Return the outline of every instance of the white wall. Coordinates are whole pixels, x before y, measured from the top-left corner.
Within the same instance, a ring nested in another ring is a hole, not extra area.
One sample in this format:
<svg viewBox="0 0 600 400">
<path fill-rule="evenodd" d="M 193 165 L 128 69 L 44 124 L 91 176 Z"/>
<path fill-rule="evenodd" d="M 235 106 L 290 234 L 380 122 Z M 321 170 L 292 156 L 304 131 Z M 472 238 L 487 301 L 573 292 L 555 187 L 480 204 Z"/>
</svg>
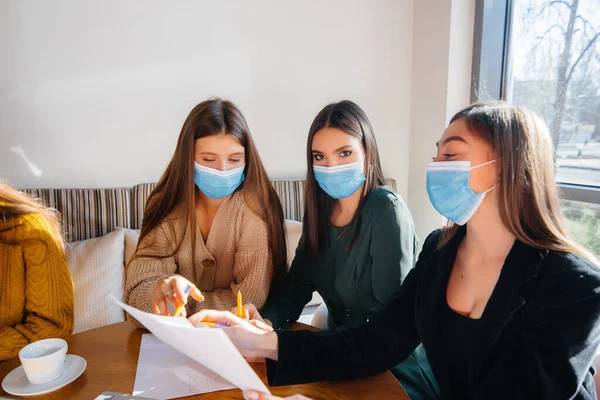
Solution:
<svg viewBox="0 0 600 400">
<path fill-rule="evenodd" d="M 18 187 L 116 187 L 157 180 L 171 155 L 182 124 L 190 109 L 199 101 L 217 95 L 237 102 L 248 120 L 268 172 L 273 178 L 302 178 L 305 173 L 305 142 L 308 128 L 317 112 L 328 102 L 349 98 L 364 107 L 375 128 L 386 174 L 398 180 L 399 191 L 409 204 L 421 241 L 443 221 L 429 203 L 425 189 L 425 174 L 438 140 L 452 115 L 469 102 L 475 0 L 341 0 L 281 1 L 273 0 L 213 2 L 205 1 L 183 1 L 167 3 L 154 0 L 83 2 L 74 0 L 0 2 L 0 172 Z M 23 156 L 10 149 L 21 146 L 29 167 Z"/>
<path fill-rule="evenodd" d="M 413 32 L 413 1 L 330 0 L 294 1 L 265 0 L 251 1 L 195 1 L 105 0 L 101 1 L 57 0 L 49 1 L 0 1 L 0 172 L 18 187 L 119 187 L 157 180 L 171 155 L 182 124 L 192 106 L 212 95 L 234 100 L 246 116 L 269 174 L 276 178 L 301 178 L 305 172 L 305 142 L 308 128 L 317 112 L 328 102 L 349 98 L 364 107 L 375 128 L 386 174 L 398 180 L 401 194 L 408 195 L 410 109 Z M 24 157 L 10 148 L 22 146 Z"/>
<path fill-rule="evenodd" d="M 435 143 L 439 140 L 451 117 L 462 108 L 469 105 L 475 0 L 452 0 L 448 1 L 430 0 L 417 0 L 414 6 L 414 30 L 413 34 L 410 145 L 410 155 L 408 205 L 414 219 L 417 232 L 422 244 L 429 233 L 443 225 L 443 219 L 431 206 L 426 191 L 426 174 L 427 166 L 436 154 Z"/>
</svg>

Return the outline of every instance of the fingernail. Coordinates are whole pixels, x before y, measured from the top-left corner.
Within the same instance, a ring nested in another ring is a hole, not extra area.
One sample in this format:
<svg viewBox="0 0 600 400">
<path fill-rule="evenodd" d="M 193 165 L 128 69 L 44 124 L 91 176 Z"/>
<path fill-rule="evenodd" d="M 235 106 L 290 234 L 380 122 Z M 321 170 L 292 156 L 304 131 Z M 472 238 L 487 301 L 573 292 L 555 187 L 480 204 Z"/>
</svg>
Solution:
<svg viewBox="0 0 600 400">
<path fill-rule="evenodd" d="M 243 394 L 244 399 L 247 400 L 258 400 L 259 398 L 259 394 L 253 391 L 244 391 Z"/>
</svg>

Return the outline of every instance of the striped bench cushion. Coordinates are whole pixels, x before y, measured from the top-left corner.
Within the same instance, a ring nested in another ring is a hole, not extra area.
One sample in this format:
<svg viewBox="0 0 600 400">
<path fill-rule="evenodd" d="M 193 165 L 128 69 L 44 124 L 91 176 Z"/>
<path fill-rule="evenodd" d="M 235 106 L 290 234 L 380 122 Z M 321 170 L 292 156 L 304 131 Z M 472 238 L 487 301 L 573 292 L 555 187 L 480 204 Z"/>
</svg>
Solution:
<svg viewBox="0 0 600 400">
<path fill-rule="evenodd" d="M 130 189 L 25 189 L 24 192 L 42 200 L 44 204 L 56 209 L 60 212 L 63 233 L 68 242 L 83 240 L 102 236 L 112 231 L 117 227 L 130 228 L 131 221 Z"/>
<path fill-rule="evenodd" d="M 302 221 L 304 209 L 304 180 L 274 180 L 272 183 L 278 195 L 282 205 L 285 219 L 296 221 Z M 132 190 L 132 228 L 136 229 L 140 229 L 142 224 L 144 209 L 148 198 L 155 185 L 154 183 L 135 185 Z M 392 179 L 387 179 L 385 184 L 396 191 L 396 182 Z"/>
<path fill-rule="evenodd" d="M 155 187 L 155 183 L 148 183 L 144 184 L 140 184 L 133 187 L 131 193 L 132 215 L 132 229 L 141 229 L 143 217 L 144 210 L 149 196 L 154 187 Z"/>
<path fill-rule="evenodd" d="M 130 189 L 125 188 L 111 189 L 25 189 L 24 192 L 42 200 L 45 204 L 58 210 L 61 216 L 63 232 L 68 242 L 84 240 L 102 236 L 112 231 L 117 227 L 140 229 L 142 224 L 143 214 L 147 200 L 155 184 L 150 183 L 137 185 Z M 285 218 L 289 220 L 302 221 L 303 215 L 303 203 L 304 199 L 303 180 L 276 180 L 272 182 L 282 204 Z M 394 180 L 388 178 L 387 183 L 395 191 L 396 185 Z"/>
</svg>

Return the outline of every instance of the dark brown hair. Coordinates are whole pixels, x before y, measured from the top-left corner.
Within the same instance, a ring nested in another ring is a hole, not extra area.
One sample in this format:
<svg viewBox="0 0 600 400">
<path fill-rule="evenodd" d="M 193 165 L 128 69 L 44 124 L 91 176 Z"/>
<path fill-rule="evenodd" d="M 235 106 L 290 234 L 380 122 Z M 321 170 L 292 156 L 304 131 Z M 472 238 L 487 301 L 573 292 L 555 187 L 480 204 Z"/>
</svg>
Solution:
<svg viewBox="0 0 600 400">
<path fill-rule="evenodd" d="M 244 181 L 235 191 L 243 190 L 244 199 L 249 208 L 265 222 L 268 232 L 268 241 L 274 269 L 272 283 L 272 287 L 282 280 L 287 271 L 286 258 L 286 244 L 283 209 L 277 195 L 269 180 L 254 143 L 245 119 L 238 108 L 232 102 L 214 98 L 202 102 L 192 109 L 181 130 L 175 151 L 165 171 L 150 195 L 145 209 L 139 243 L 167 217 L 176 208 L 181 208 L 183 220 L 188 222 L 194 260 L 195 256 L 196 226 L 194 170 L 194 148 L 195 140 L 212 135 L 232 135 L 244 146 L 246 164 Z M 178 252 L 183 242 L 183 236 L 172 254 L 167 254 L 162 257 L 169 257 Z"/>
<path fill-rule="evenodd" d="M 329 104 L 318 113 L 310 128 L 307 143 L 307 175 L 305 187 L 305 193 L 303 227 L 304 248 L 313 257 L 319 254 L 320 243 L 326 243 L 332 209 L 336 201 L 324 192 L 315 180 L 313 168 L 313 162 L 312 145 L 315 134 L 325 128 L 335 128 L 359 139 L 364 147 L 365 155 L 365 175 L 366 179 L 358 207 L 348 227 L 355 226 L 347 248 L 351 248 L 358 237 L 362 223 L 361 218 L 362 207 L 368 195 L 375 189 L 386 184 L 382 169 L 378 149 L 371 123 L 363 110 L 356 104 L 351 101 L 346 100 L 336 103 Z M 341 236 L 347 234 L 346 229 Z"/>
<path fill-rule="evenodd" d="M 451 119 L 450 123 L 462 119 L 470 131 L 480 137 L 492 147 L 499 161 L 499 174 L 496 186 L 501 218 L 507 229 L 520 241 L 534 248 L 548 250 L 576 253 L 598 263 L 593 254 L 574 241 L 566 231 L 560 208 L 558 188 L 555 181 L 553 147 L 547 126 L 541 118 L 527 109 L 508 105 L 502 102 L 488 102 L 473 104 L 460 111 Z M 459 229 L 458 225 L 449 222 L 437 247 L 443 248 Z"/>
<path fill-rule="evenodd" d="M 34 214 L 40 215 L 49 223 L 49 233 L 62 251 L 64 256 L 65 250 L 65 244 L 60 225 L 58 212 L 54 209 L 46 206 L 38 199 L 36 199 L 25 193 L 13 188 L 9 183 L 4 180 L 0 179 L 0 220 L 6 220 L 20 217 L 25 215 Z"/>
</svg>

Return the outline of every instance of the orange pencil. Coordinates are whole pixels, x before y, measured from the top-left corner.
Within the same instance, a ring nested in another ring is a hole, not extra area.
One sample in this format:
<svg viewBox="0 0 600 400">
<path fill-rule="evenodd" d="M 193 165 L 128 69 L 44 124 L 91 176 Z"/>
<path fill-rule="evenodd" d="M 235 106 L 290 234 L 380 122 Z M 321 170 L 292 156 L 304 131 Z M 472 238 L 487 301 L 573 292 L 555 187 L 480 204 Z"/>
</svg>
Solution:
<svg viewBox="0 0 600 400">
<path fill-rule="evenodd" d="M 183 309 L 184 309 L 184 305 L 183 304 L 178 306 L 177 307 L 173 315 L 173 317 L 178 317 L 180 316 Z M 186 297 L 188 296 L 191 290 L 191 287 L 192 286 L 188 285 L 185 290 L 185 293 Z"/>
</svg>

